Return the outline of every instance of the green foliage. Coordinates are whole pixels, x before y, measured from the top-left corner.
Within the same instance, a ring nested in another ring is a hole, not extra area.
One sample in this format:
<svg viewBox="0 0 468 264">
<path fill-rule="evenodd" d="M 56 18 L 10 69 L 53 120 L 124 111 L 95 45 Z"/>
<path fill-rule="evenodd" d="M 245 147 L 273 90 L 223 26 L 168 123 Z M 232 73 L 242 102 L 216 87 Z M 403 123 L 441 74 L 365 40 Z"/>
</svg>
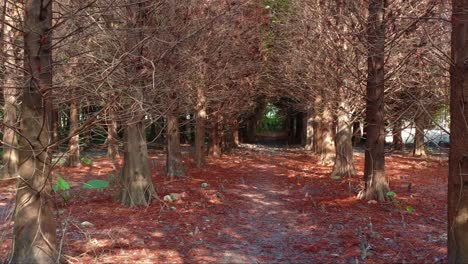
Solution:
<svg viewBox="0 0 468 264">
<path fill-rule="evenodd" d="M 407 206 L 406 209 L 406 211 L 410 213 L 414 212 L 414 208 L 411 206 Z"/>
<path fill-rule="evenodd" d="M 92 179 L 94 180 L 90 180 L 82 186 L 82 188 L 87 189 L 101 189 L 108 188 L 109 186 L 109 182 L 102 180 Z"/>
<path fill-rule="evenodd" d="M 64 179 L 62 177 L 58 177 L 56 181 L 56 183 L 52 188 L 54 192 L 58 192 L 66 204 L 70 199 L 72 197 L 70 196 L 69 191 L 71 188 L 70 184 Z"/>
<path fill-rule="evenodd" d="M 205 182 L 201 184 L 202 189 L 203 188 L 207 188 L 208 187 L 208 183 L 205 183 Z"/>
<path fill-rule="evenodd" d="M 58 191 L 65 191 L 70 189 L 71 188 L 69 184 L 66 180 L 61 177 L 58 177 L 55 185 L 52 187 L 53 191 L 57 192 Z"/>
<path fill-rule="evenodd" d="M 386 193 L 387 197 L 395 197 L 396 196 L 395 192 L 391 191 L 390 191 Z"/>
<path fill-rule="evenodd" d="M 265 113 L 259 125 L 259 132 L 276 132 L 284 130 L 285 121 L 283 116 L 280 113 L 280 109 L 274 105 L 269 103 L 268 103 L 266 107 Z"/>
<path fill-rule="evenodd" d="M 90 165 L 92 163 L 92 159 L 87 157 L 82 157 L 81 160 L 82 163 L 86 165 Z"/>
</svg>

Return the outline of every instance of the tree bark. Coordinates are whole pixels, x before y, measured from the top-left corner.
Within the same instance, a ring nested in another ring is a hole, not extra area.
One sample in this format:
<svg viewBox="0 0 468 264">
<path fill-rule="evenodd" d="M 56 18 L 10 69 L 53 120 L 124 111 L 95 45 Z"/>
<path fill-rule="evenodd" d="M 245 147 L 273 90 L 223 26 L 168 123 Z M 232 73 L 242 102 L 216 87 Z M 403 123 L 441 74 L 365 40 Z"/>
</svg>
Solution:
<svg viewBox="0 0 468 264">
<path fill-rule="evenodd" d="M 148 155 L 146 139 L 143 121 L 140 118 L 139 122 L 127 124 L 124 133 L 124 165 L 122 171 L 122 186 L 120 199 L 123 204 L 130 207 L 141 205 L 148 206 L 155 193 L 151 179 L 151 175 L 148 162 Z"/>
<path fill-rule="evenodd" d="M 174 106 L 174 108 L 168 111 L 167 118 L 167 150 L 166 171 L 166 175 L 171 178 L 178 177 L 186 177 L 186 170 L 185 166 L 182 161 L 181 147 L 180 144 L 179 121 L 178 110 Z"/>
<path fill-rule="evenodd" d="M 15 23 L 11 17 L 10 17 L 13 13 L 12 7 L 10 1 L 5 1 L 4 12 L 3 16 L 6 23 L 3 23 L 3 53 L 4 58 L 2 64 L 4 70 L 3 81 L 3 94 L 4 98 L 3 119 L 3 162 L 4 168 L 0 178 L 12 178 L 17 176 L 18 168 L 18 162 L 17 139 L 15 129 L 17 126 L 17 108 L 19 92 L 15 78 L 19 73 L 16 68 L 17 64 L 14 43 L 17 36 L 12 27 Z"/>
<path fill-rule="evenodd" d="M 148 154 L 144 121 L 145 114 L 140 107 L 135 107 L 133 110 L 133 120 L 127 122 L 124 133 L 124 157 L 121 181 L 122 185 L 120 192 L 120 199 L 123 204 L 131 207 L 141 205 L 148 205 L 155 194 L 154 188 L 151 179 L 151 175 L 148 162 Z M 129 0 L 127 9 L 129 13 L 129 21 L 127 21 L 127 27 L 129 31 L 127 38 L 127 49 L 132 51 L 132 57 L 137 58 L 127 61 L 128 75 L 128 79 L 130 83 L 130 92 L 135 101 L 135 105 L 143 104 L 144 98 L 139 76 L 142 70 L 140 59 L 142 56 L 142 48 L 135 49 L 141 38 L 140 30 L 144 27 L 145 15 L 144 5 L 137 0 Z"/>
<path fill-rule="evenodd" d="M 305 150 L 310 151 L 312 151 L 314 148 L 314 118 L 313 113 L 312 111 L 308 111 L 306 116 L 306 120 L 305 129 L 306 129 L 305 134 Z"/>
<path fill-rule="evenodd" d="M 450 114 L 451 118 L 450 127 L 450 143 L 449 166 L 448 193 L 448 263 L 468 263 L 468 139 L 468 128 L 466 125 L 468 122 L 468 71 L 467 63 L 468 55 L 468 1 L 453 1 L 452 16 L 452 62 L 451 71 Z"/>
<path fill-rule="evenodd" d="M 208 151 L 209 155 L 217 158 L 221 157 L 222 153 L 222 149 L 221 145 L 222 141 L 222 137 L 220 129 L 221 124 L 218 115 L 216 115 L 214 119 L 214 121 L 210 129 L 209 137 L 210 141 L 209 142 L 209 149 Z"/>
<path fill-rule="evenodd" d="M 338 179 L 344 176 L 351 176 L 357 173 L 356 172 L 354 162 L 353 150 L 352 141 L 352 133 L 350 121 L 350 115 L 351 111 L 349 105 L 343 99 L 338 107 L 337 122 L 337 133 L 335 139 L 336 152 L 335 163 L 331 176 L 334 179 Z"/>
<path fill-rule="evenodd" d="M 330 103 L 325 103 L 323 106 L 321 132 L 321 140 L 322 144 L 321 151 L 321 159 L 320 164 L 324 165 L 329 166 L 333 165 L 335 160 L 335 153 L 334 130 L 334 123 L 333 116 Z"/>
<path fill-rule="evenodd" d="M 418 157 L 426 157 L 426 155 L 424 143 L 424 135 L 425 117 L 423 112 L 417 114 L 414 120 L 415 128 L 415 135 L 413 149 L 413 156 Z"/>
<path fill-rule="evenodd" d="M 27 81 L 24 87 L 21 108 L 21 113 L 19 145 L 19 168 L 18 172 L 21 178 L 18 182 L 16 198 L 16 204 L 14 220 L 13 251 L 11 259 L 11 263 L 57 263 L 56 236 L 56 224 L 54 216 L 50 182 L 51 156 L 49 146 L 52 136 L 51 132 L 52 108 L 48 98 L 43 96 L 42 91 L 49 91 L 52 87 L 52 53 L 51 49 L 52 29 L 52 3 L 39 0 L 25 0 L 24 33 L 24 61 Z"/>
<path fill-rule="evenodd" d="M 195 144 L 195 163 L 198 168 L 203 167 L 206 163 L 206 148 L 205 144 L 206 124 L 207 115 L 206 110 L 206 98 L 205 94 L 204 87 L 199 86 L 197 89 L 197 101 L 196 112 Z"/>
<path fill-rule="evenodd" d="M 120 157 L 118 145 L 118 135 L 117 131 L 118 127 L 116 117 L 115 110 L 111 107 L 108 112 L 107 129 L 107 137 L 106 141 L 107 145 L 107 157 L 113 161 L 114 162 Z"/>
<path fill-rule="evenodd" d="M 402 127 L 402 121 L 400 120 L 396 120 L 393 124 L 392 132 L 393 136 L 393 149 L 397 151 L 402 151 L 403 149 Z"/>
<path fill-rule="evenodd" d="M 68 155 L 66 165 L 70 167 L 78 167 L 81 165 L 80 158 L 79 134 L 76 132 L 79 127 L 79 105 L 77 99 L 73 99 L 70 105 L 70 123 L 69 134 L 70 138 L 68 144 Z"/>
<path fill-rule="evenodd" d="M 384 70 L 385 56 L 385 23 L 384 19 L 385 15 L 385 0 L 370 0 L 369 5 L 369 11 L 367 28 L 368 38 L 368 69 L 367 92 L 367 99 L 365 123 L 366 139 L 364 176 L 365 184 L 365 189 L 360 193 L 359 197 L 368 200 L 373 199 L 381 201 L 386 200 L 386 195 L 389 190 L 388 182 L 385 173 L 385 159 L 384 152 L 385 134 L 384 111 L 384 84 L 385 74 Z"/>
<path fill-rule="evenodd" d="M 322 147 L 323 143 L 322 138 L 322 114 L 323 102 L 321 95 L 317 95 L 314 100 L 314 117 L 313 115 L 314 122 L 313 126 L 314 134 L 313 140 L 314 152 L 319 155 L 322 151 Z"/>
</svg>

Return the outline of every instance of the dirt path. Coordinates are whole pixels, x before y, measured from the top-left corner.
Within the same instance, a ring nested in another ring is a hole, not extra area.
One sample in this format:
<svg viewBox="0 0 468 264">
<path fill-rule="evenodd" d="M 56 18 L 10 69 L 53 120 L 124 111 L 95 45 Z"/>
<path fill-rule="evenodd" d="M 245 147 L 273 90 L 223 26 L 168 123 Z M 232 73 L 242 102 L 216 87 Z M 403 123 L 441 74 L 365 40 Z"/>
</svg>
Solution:
<svg viewBox="0 0 468 264">
<path fill-rule="evenodd" d="M 243 237 L 241 239 L 231 238 L 226 241 L 227 243 L 218 247 L 215 251 L 223 263 L 274 263 L 294 263 L 307 262 L 311 256 L 299 250 L 301 244 L 309 244 L 315 242 L 311 230 L 302 230 L 305 232 L 298 232 L 297 228 L 300 226 L 297 221 L 301 216 L 290 203 L 291 197 L 291 191 L 288 187 L 289 183 L 285 180 L 281 182 L 273 180 L 273 171 L 279 171 L 276 165 L 263 165 L 264 171 L 248 178 L 242 188 L 227 190 L 227 195 L 231 197 L 239 197 L 238 204 L 239 209 L 229 213 L 233 223 L 229 228 L 235 233 Z M 231 245 L 227 250 L 226 245 Z"/>
</svg>

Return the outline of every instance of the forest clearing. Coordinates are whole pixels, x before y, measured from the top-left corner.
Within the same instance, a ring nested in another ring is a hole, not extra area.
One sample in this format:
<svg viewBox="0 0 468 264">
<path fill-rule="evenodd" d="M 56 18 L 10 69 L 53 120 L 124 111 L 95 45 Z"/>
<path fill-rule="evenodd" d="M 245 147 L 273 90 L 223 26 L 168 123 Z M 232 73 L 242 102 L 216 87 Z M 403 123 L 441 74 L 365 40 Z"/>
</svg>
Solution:
<svg viewBox="0 0 468 264">
<path fill-rule="evenodd" d="M 105 158 L 94 158 L 92 164 L 78 169 L 71 169 L 60 166 L 55 169 L 55 175 L 66 175 L 72 186 L 71 199 L 66 204 L 57 197 L 58 217 L 64 225 L 58 233 L 63 237 L 62 254 L 69 263 L 307 263 L 313 262 L 374 263 L 402 262 L 413 263 L 442 263 L 446 261 L 446 197 L 447 157 L 426 159 L 411 158 L 401 155 L 392 155 L 387 158 L 390 169 L 388 173 L 391 188 L 396 193 L 394 200 L 384 203 L 368 202 L 357 199 L 355 191 L 360 188 L 361 175 L 335 180 L 330 179 L 331 167 L 317 165 L 317 157 L 298 148 L 249 147 L 242 147 L 219 159 L 209 160 L 205 169 L 191 169 L 190 178 L 163 182 L 164 156 L 162 152 L 150 154 L 150 160 L 153 182 L 160 199 L 147 207 L 132 208 L 121 208 L 110 191 L 100 192 L 78 190 L 82 183 L 90 179 L 98 178 L 107 180 L 112 168 L 111 163 Z M 12 213 L 14 193 L 4 185 L 1 189 L 2 204 L 2 217 Z M 163 201 L 163 197 L 171 193 L 181 194 L 181 199 L 173 202 Z M 3 222 L 0 232 L 11 239 L 11 226 Z M 3 259 L 11 246 L 9 239 L 4 239 L 1 248 Z M 363 153 L 355 155 L 357 168 L 363 167 Z M 415 211 L 407 211 L 410 205 Z M 82 225 L 88 221 L 92 226 Z"/>
<path fill-rule="evenodd" d="M 468 263 L 468 0 L 121 0 L 3 0 L 0 7 L 0 263 L 373 263 Z"/>
</svg>

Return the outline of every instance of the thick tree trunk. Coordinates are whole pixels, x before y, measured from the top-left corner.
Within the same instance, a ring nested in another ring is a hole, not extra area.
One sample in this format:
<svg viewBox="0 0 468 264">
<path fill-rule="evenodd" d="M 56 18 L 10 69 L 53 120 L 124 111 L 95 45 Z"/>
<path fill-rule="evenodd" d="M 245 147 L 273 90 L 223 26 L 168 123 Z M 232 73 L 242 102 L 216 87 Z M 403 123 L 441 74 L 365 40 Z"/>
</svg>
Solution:
<svg viewBox="0 0 468 264">
<path fill-rule="evenodd" d="M 148 206 L 155 194 L 154 188 L 151 179 L 151 175 L 148 162 L 148 155 L 146 139 L 143 122 L 140 117 L 140 122 L 127 124 L 124 133 L 124 165 L 122 171 L 122 186 L 120 199 L 123 204 L 130 207 L 141 205 Z"/>
<path fill-rule="evenodd" d="M 306 116 L 305 133 L 305 150 L 310 151 L 312 151 L 314 148 L 314 119 L 313 112 L 311 111 L 309 111 Z"/>
<path fill-rule="evenodd" d="M 314 108 L 313 125 L 314 135 L 313 140 L 314 152 L 317 154 L 321 154 L 322 150 L 323 141 L 322 140 L 322 114 L 323 106 L 322 97 L 319 95 L 317 95 L 314 100 Z"/>
<path fill-rule="evenodd" d="M 145 115 L 140 106 L 131 109 L 133 116 L 132 120 L 128 120 L 124 132 L 124 161 L 122 170 L 120 199 L 123 204 L 131 207 L 141 205 L 148 205 L 155 194 L 148 162 L 148 154 L 144 121 Z M 142 55 L 142 50 L 134 48 L 141 38 L 139 31 L 144 26 L 145 14 L 144 6 L 137 0 L 130 0 L 128 4 L 129 20 L 126 25 L 129 31 L 127 38 L 127 49 L 133 49 L 133 56 L 139 59 Z M 142 88 L 139 76 L 142 70 L 140 66 L 142 64 L 137 59 L 127 60 L 128 78 L 130 83 L 129 92 L 136 102 L 132 105 L 143 105 L 144 99 L 144 92 Z"/>
<path fill-rule="evenodd" d="M 166 175 L 171 178 L 178 177 L 186 177 L 186 170 L 185 166 L 182 161 L 181 147 L 180 144 L 179 122 L 179 118 L 177 109 L 171 109 L 167 115 L 167 150 L 166 171 Z"/>
<path fill-rule="evenodd" d="M 120 156 L 119 152 L 118 143 L 117 122 L 116 117 L 115 110 L 111 108 L 109 108 L 109 114 L 107 122 L 107 137 L 106 141 L 107 145 L 107 157 L 113 161 L 115 162 Z"/>
<path fill-rule="evenodd" d="M 68 155 L 66 163 L 68 167 L 78 167 L 81 165 L 80 158 L 79 133 L 78 135 L 77 130 L 79 127 L 79 105 L 76 99 L 72 99 L 74 100 L 70 103 L 70 123 L 69 134 L 70 138 L 68 144 Z"/>
<path fill-rule="evenodd" d="M 19 138 L 19 168 L 18 172 L 21 178 L 18 182 L 16 198 L 16 206 L 14 219 L 13 250 L 11 263 L 57 263 L 56 236 L 56 223 L 54 218 L 50 178 L 51 154 L 48 146 L 51 141 L 51 117 L 52 111 L 50 107 L 49 98 L 43 97 L 41 91 L 49 91 L 52 86 L 52 56 L 51 49 L 52 29 L 52 4 L 48 2 L 39 0 L 25 0 L 24 35 L 24 60 L 27 82 L 24 87 L 21 108 L 21 115 L 20 130 L 22 134 Z"/>
<path fill-rule="evenodd" d="M 206 125 L 207 114 L 206 111 L 206 98 L 204 89 L 205 88 L 201 86 L 197 88 L 197 106 L 196 108 L 197 112 L 195 118 L 196 118 L 195 131 L 195 163 L 198 168 L 203 167 L 206 163 L 206 147 L 205 143 Z"/>
<path fill-rule="evenodd" d="M 385 134 L 384 111 L 384 83 L 385 75 L 384 71 L 385 55 L 385 23 L 384 19 L 385 15 L 385 0 L 370 0 L 369 5 L 368 26 L 368 69 L 367 92 L 367 99 L 365 125 L 366 139 L 364 176 L 365 184 L 365 189 L 360 193 L 359 197 L 368 200 L 373 199 L 381 201 L 386 199 L 386 195 L 389 190 L 388 182 L 385 173 L 385 159 L 384 152 Z"/>
<path fill-rule="evenodd" d="M 393 138 L 393 149 L 397 151 L 402 151 L 403 149 L 402 127 L 402 121 L 400 120 L 396 120 L 393 124 L 392 130 Z"/>
<path fill-rule="evenodd" d="M 413 149 L 413 156 L 418 157 L 426 157 L 426 154 L 424 144 L 424 130 L 425 122 L 424 113 L 418 113 L 415 118 L 414 122 L 415 126 L 415 133 Z"/>
<path fill-rule="evenodd" d="M 350 115 L 351 111 L 348 104 L 343 100 L 340 104 L 337 117 L 337 133 L 335 139 L 336 151 L 336 155 L 334 168 L 331 177 L 334 179 L 338 179 L 343 176 L 351 176 L 356 174 L 354 162 L 352 140 L 352 133 L 350 121 Z"/>
<path fill-rule="evenodd" d="M 450 144 L 449 167 L 448 192 L 448 263 L 468 263 L 468 139 L 468 129 L 467 125 L 468 121 L 468 69 L 467 65 L 468 53 L 468 1 L 453 1 L 452 16 L 452 62 L 451 71 L 450 114 L 451 118 L 450 127 Z"/>
<path fill-rule="evenodd" d="M 3 84 L 4 107 L 3 111 L 3 162 L 4 168 L 0 178 L 12 178 L 17 176 L 18 166 L 18 161 L 17 140 L 15 130 L 17 126 L 17 107 L 19 91 L 15 78 L 18 73 L 16 69 L 16 62 L 15 47 L 13 44 L 17 36 L 12 27 L 15 23 L 10 16 L 13 14 L 12 5 L 9 1 L 5 1 L 4 6 L 5 10 L 4 19 L 7 23 L 3 23 L 3 39 L 4 58 L 2 61 L 4 69 Z"/>
<path fill-rule="evenodd" d="M 322 144 L 321 151 L 321 159 L 320 164 L 324 165 L 329 166 L 333 165 L 335 160 L 335 153 L 334 130 L 334 123 L 333 116 L 330 103 L 325 103 L 323 106 L 322 119 L 321 117 L 322 122 L 321 131 L 321 140 Z"/>
</svg>

